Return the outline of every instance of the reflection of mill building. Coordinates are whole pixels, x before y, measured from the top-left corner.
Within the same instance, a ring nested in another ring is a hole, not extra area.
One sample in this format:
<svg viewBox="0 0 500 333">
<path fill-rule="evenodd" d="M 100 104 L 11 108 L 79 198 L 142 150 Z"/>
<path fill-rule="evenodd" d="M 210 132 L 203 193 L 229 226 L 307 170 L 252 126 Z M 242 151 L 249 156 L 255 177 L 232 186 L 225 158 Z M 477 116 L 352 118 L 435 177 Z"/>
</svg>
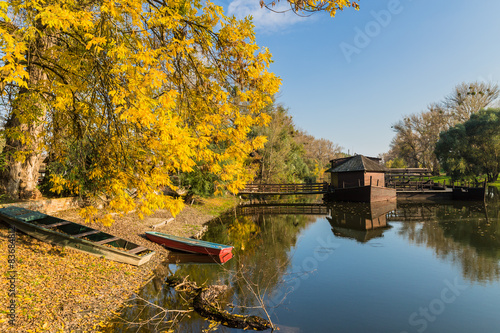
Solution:
<svg viewBox="0 0 500 333">
<path fill-rule="evenodd" d="M 385 202 L 365 203 L 346 203 L 329 206 L 329 215 L 326 219 L 331 223 L 333 233 L 337 236 L 354 239 L 360 242 L 366 242 L 373 238 L 382 237 L 383 232 L 390 227 L 387 223 L 387 214 L 396 209 L 396 202 L 392 201 Z"/>
</svg>

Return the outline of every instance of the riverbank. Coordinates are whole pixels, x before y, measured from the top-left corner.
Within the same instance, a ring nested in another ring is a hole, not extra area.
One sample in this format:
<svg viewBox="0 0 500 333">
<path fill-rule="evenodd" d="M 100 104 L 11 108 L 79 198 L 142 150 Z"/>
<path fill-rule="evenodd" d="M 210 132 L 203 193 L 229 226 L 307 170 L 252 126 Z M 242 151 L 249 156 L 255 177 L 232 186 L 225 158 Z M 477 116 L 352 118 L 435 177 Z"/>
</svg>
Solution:
<svg viewBox="0 0 500 333">
<path fill-rule="evenodd" d="M 140 267 L 114 262 L 69 249 L 50 245 L 20 233 L 16 234 L 15 263 L 16 276 L 15 283 L 16 293 L 16 326 L 9 326 L 7 315 L 10 299 L 7 292 L 9 280 L 3 278 L 0 298 L 0 332 L 98 332 L 120 307 L 129 298 L 154 276 L 155 270 L 164 259 L 168 251 L 143 237 L 145 231 L 153 231 L 152 226 L 171 219 L 169 211 L 159 211 L 141 221 L 131 213 L 119 219 L 111 226 L 107 228 L 99 224 L 87 223 L 78 215 L 78 210 L 73 209 L 53 214 L 53 215 L 75 222 L 85 224 L 155 250 L 156 254 L 151 261 Z M 172 221 L 153 230 L 186 237 L 204 233 L 202 225 L 238 204 L 238 199 L 232 197 L 201 200 L 185 209 Z M 7 224 L 0 223 L 0 270 L 0 274 L 4 277 L 9 276 L 8 255 L 9 228 Z"/>
</svg>

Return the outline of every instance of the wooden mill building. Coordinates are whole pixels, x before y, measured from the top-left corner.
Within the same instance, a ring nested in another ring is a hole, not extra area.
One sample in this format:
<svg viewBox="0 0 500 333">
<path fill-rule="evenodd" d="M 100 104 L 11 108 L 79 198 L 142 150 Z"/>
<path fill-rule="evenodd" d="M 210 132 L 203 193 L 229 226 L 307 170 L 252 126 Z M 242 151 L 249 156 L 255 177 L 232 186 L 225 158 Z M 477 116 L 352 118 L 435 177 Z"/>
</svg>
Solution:
<svg viewBox="0 0 500 333">
<path fill-rule="evenodd" d="M 326 171 L 331 173 L 331 185 L 335 188 L 353 187 L 371 185 L 385 187 L 385 173 L 388 169 L 386 167 L 378 163 L 377 159 L 366 157 L 362 155 L 356 155 L 351 157 L 347 158 L 333 160 L 331 161 L 332 167 Z"/>
<path fill-rule="evenodd" d="M 366 157 L 362 155 L 356 155 L 351 157 L 333 160 L 331 161 L 332 167 L 326 171 L 331 173 L 331 178 L 330 186 L 333 192 L 328 198 L 341 201 L 349 201 L 370 202 L 391 200 L 396 199 L 396 190 L 385 187 L 385 173 L 388 169 L 379 163 L 379 159 Z"/>
</svg>

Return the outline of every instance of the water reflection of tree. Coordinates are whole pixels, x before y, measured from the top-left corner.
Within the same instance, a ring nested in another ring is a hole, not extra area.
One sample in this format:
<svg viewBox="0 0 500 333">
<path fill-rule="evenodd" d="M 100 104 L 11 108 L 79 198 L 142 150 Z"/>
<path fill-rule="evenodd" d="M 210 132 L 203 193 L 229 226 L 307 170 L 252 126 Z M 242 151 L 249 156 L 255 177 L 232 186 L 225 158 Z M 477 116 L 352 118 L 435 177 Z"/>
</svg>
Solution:
<svg viewBox="0 0 500 333">
<path fill-rule="evenodd" d="M 183 318 L 176 326 L 176 331 L 189 332 L 200 332 L 208 327 L 209 323 L 195 313 L 164 313 L 157 305 L 167 309 L 187 310 L 188 306 L 183 296 L 164 285 L 164 278 L 175 271 L 176 276 L 188 277 L 200 285 L 223 284 L 231 286 L 225 301 L 243 306 L 235 311 L 242 314 L 251 314 L 264 315 L 252 307 L 260 305 L 254 295 L 248 290 L 249 286 L 272 297 L 282 285 L 284 274 L 288 271 L 290 263 L 289 252 L 296 244 L 298 235 L 305 227 L 316 220 L 318 216 L 304 215 L 265 215 L 239 216 L 233 212 L 211 222 L 203 238 L 206 240 L 234 246 L 234 258 L 223 265 L 211 264 L 184 264 L 173 267 L 167 264 L 159 267 L 156 276 L 140 291 L 136 297 L 128 302 L 128 307 L 122 309 L 122 317 L 131 322 L 146 322 L 152 318 L 159 319 L 142 326 L 125 324 L 113 326 L 108 332 L 145 332 L 166 330 L 172 326 L 169 320 Z M 230 331 L 225 328 L 218 328 L 220 332 Z"/>
<path fill-rule="evenodd" d="M 233 215 L 226 217 L 225 223 L 212 224 L 204 237 L 217 242 L 223 241 L 227 244 L 233 244 L 235 256 L 231 262 L 230 270 L 244 275 L 245 279 L 252 285 L 271 294 L 277 289 L 283 280 L 283 276 L 288 270 L 290 261 L 289 252 L 296 243 L 298 234 L 308 225 L 316 220 L 317 216 L 297 215 L 271 215 L 237 216 Z M 255 298 L 247 289 L 247 283 L 233 273 L 232 282 L 235 302 L 247 306 L 255 306 Z M 182 270 L 182 274 L 189 273 Z"/>
<path fill-rule="evenodd" d="M 438 258 L 451 261 L 461 267 L 464 278 L 483 283 L 500 279 L 500 211 L 498 203 L 492 203 L 485 207 L 484 204 L 438 205 L 410 205 L 398 207 L 398 215 L 409 217 L 409 221 L 418 221 L 416 212 L 424 213 L 425 223 L 403 223 L 400 234 L 415 244 L 424 245 L 433 249 Z M 395 216 L 392 220 L 397 220 Z"/>
<path fill-rule="evenodd" d="M 140 290 L 139 293 L 124 303 L 124 307 L 120 311 L 119 317 L 111 321 L 114 323 L 101 330 L 106 333 L 139 332 L 158 332 L 169 331 L 173 326 L 173 322 L 189 322 L 189 325 L 181 325 L 180 331 L 185 332 L 202 332 L 203 321 L 197 320 L 200 317 L 187 308 L 185 299 L 178 293 L 164 285 L 164 280 L 162 276 L 157 276 Z"/>
</svg>

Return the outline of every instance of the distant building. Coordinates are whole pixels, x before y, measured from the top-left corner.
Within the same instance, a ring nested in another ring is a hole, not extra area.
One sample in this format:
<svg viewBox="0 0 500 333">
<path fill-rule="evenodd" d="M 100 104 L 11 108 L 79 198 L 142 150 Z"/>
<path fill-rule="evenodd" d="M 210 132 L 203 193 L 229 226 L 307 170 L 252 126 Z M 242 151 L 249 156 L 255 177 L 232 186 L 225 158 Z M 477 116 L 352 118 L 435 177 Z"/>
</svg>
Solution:
<svg viewBox="0 0 500 333">
<path fill-rule="evenodd" d="M 388 169 L 379 163 L 380 159 L 367 157 L 360 155 L 351 156 L 353 157 L 331 160 L 332 166 L 327 172 L 331 173 L 330 182 L 330 192 L 325 196 L 325 200 L 364 202 L 372 202 L 394 200 L 396 199 L 396 189 L 385 188 L 385 173 Z"/>
<path fill-rule="evenodd" d="M 356 155 L 351 157 L 339 159 L 331 160 L 332 167 L 327 172 L 331 173 L 331 185 L 335 188 L 341 188 L 365 186 L 372 185 L 374 186 L 385 187 L 385 173 L 388 169 L 379 163 L 380 159 L 376 158 L 366 157 L 362 155 Z"/>
</svg>

